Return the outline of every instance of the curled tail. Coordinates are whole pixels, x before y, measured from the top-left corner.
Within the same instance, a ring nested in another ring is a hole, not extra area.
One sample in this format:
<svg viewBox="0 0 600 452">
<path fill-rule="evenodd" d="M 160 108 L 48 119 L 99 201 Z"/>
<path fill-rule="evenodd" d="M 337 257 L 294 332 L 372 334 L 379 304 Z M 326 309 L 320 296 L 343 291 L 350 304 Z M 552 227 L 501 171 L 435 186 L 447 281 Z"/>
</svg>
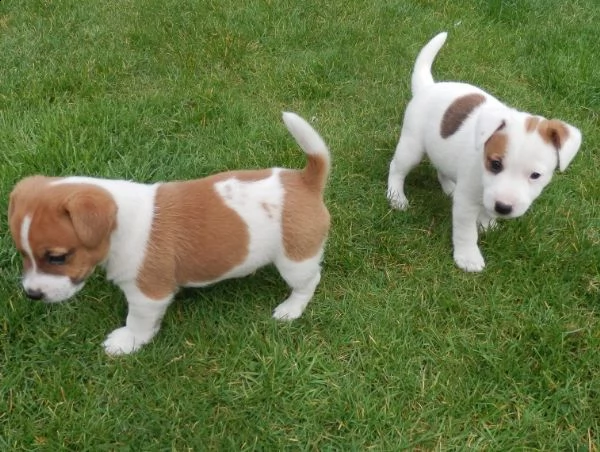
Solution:
<svg viewBox="0 0 600 452">
<path fill-rule="evenodd" d="M 302 178 L 306 185 L 312 189 L 321 192 L 324 190 L 330 167 L 330 154 L 326 144 L 321 137 L 312 127 L 309 123 L 299 116 L 294 113 L 288 112 L 284 112 L 282 116 L 285 124 L 289 131 L 306 154 L 308 162 L 302 173 Z"/>
<path fill-rule="evenodd" d="M 437 35 L 428 42 L 422 49 L 418 55 L 415 64 L 412 75 L 411 85 L 413 97 L 422 89 L 435 83 L 431 73 L 431 68 L 434 60 L 437 54 L 443 45 L 447 37 L 447 32 L 442 32 Z"/>
</svg>

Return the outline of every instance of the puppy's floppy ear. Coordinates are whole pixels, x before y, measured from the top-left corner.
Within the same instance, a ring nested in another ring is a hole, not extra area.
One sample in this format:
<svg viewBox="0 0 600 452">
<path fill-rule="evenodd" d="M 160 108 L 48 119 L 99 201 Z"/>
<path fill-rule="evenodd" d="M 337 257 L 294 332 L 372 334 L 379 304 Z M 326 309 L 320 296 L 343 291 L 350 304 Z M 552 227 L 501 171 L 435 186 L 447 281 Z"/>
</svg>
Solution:
<svg viewBox="0 0 600 452">
<path fill-rule="evenodd" d="M 502 130 L 506 127 L 507 119 L 506 111 L 495 108 L 484 108 L 478 116 L 475 133 L 476 133 L 475 142 L 477 151 L 478 150 L 482 149 L 486 143 L 491 137 L 493 134 Z"/>
<path fill-rule="evenodd" d="M 537 129 L 544 141 L 552 145 L 557 151 L 559 162 L 559 168 L 561 172 L 565 170 L 573 159 L 580 148 L 582 137 L 581 133 L 577 128 L 559 120 L 553 119 L 551 120 L 543 120 L 540 124 Z"/>
<path fill-rule="evenodd" d="M 117 208 L 116 204 L 108 192 L 98 187 L 89 186 L 84 188 L 79 188 L 67 198 L 64 207 L 67 214 L 70 218 L 76 233 L 79 238 L 86 247 L 91 248 L 97 247 L 113 230 L 116 224 L 116 218 Z"/>
</svg>

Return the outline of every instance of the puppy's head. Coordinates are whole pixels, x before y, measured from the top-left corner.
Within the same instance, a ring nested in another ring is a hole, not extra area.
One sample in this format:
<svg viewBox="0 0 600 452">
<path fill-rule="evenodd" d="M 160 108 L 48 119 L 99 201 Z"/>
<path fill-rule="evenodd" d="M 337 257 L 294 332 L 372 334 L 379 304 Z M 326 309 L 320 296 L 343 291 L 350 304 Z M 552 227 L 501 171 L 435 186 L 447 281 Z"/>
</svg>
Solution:
<svg viewBox="0 0 600 452">
<path fill-rule="evenodd" d="M 581 133 L 577 128 L 558 120 L 549 120 L 513 110 L 483 110 L 477 122 L 477 145 L 483 156 L 483 205 L 490 215 L 500 217 L 513 218 L 523 215 L 550 181 L 556 168 L 565 170 L 578 151 L 581 143 Z"/>
<path fill-rule="evenodd" d="M 92 272 L 97 264 L 106 258 L 110 243 L 110 236 L 116 225 L 117 207 L 111 195 L 102 188 L 88 184 L 60 183 L 60 179 L 33 176 L 25 179 L 17 184 L 10 195 L 9 210 L 9 225 L 14 242 L 23 259 L 23 286 L 26 293 L 31 299 L 41 299 L 48 302 L 59 302 L 68 299 L 82 288 L 85 280 Z"/>
</svg>

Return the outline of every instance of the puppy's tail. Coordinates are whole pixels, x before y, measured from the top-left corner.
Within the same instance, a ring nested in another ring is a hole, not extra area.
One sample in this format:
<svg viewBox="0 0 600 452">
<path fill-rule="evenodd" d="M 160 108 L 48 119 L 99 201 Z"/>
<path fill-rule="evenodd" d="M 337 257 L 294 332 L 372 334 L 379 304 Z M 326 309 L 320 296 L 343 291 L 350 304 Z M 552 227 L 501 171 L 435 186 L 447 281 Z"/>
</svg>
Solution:
<svg viewBox="0 0 600 452">
<path fill-rule="evenodd" d="M 435 83 L 431 73 L 431 68 L 434 60 L 437 54 L 443 45 L 447 37 L 447 32 L 442 32 L 437 35 L 428 42 L 421 50 L 417 57 L 413 71 L 411 83 L 413 97 L 422 89 Z"/>
<path fill-rule="evenodd" d="M 326 144 L 321 137 L 312 127 L 309 123 L 295 113 L 289 112 L 283 112 L 283 120 L 286 126 L 299 145 L 307 155 L 308 162 L 306 166 L 302 171 L 302 179 L 309 188 L 315 191 L 321 192 L 324 190 L 330 168 L 330 154 Z"/>
</svg>

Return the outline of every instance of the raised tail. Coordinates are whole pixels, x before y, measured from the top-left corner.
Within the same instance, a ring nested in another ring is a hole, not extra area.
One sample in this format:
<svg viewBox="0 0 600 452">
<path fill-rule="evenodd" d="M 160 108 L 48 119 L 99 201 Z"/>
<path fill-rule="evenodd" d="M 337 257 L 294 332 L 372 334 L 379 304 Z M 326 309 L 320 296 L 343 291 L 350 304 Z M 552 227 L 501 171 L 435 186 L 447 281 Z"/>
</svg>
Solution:
<svg viewBox="0 0 600 452">
<path fill-rule="evenodd" d="M 308 122 L 296 114 L 291 112 L 282 112 L 283 120 L 287 128 L 299 145 L 307 155 L 308 162 L 302 173 L 302 178 L 308 187 L 316 191 L 322 192 L 325 187 L 330 167 L 330 154 L 326 144 L 321 137 Z"/>
<path fill-rule="evenodd" d="M 447 36 L 447 32 L 442 32 L 437 35 L 428 42 L 422 49 L 418 55 L 415 64 L 412 75 L 411 85 L 413 97 L 422 89 L 435 83 L 431 73 L 431 69 L 434 59 L 446 40 Z"/>
</svg>

